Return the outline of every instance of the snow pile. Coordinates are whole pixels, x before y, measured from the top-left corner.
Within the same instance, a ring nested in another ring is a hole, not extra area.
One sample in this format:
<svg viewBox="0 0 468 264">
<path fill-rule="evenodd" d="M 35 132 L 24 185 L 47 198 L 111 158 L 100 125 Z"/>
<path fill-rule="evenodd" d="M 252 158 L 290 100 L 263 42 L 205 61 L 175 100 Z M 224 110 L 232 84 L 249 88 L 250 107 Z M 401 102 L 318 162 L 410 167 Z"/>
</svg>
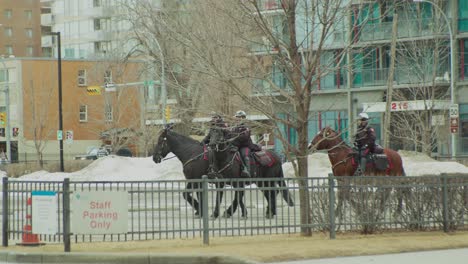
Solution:
<svg viewBox="0 0 468 264">
<path fill-rule="evenodd" d="M 101 158 L 93 162 L 82 170 L 70 173 L 52 173 L 45 171 L 39 171 L 19 177 L 18 179 L 23 180 L 61 181 L 65 178 L 70 178 L 71 181 L 142 181 L 165 180 L 179 180 L 184 179 L 181 162 L 170 153 L 162 163 L 157 164 L 153 162 L 152 157 L 140 158 L 121 157 L 112 155 Z M 456 162 L 446 161 L 437 161 L 423 154 L 414 152 L 400 151 L 407 176 L 437 175 L 444 173 L 459 173 L 468 174 L 468 167 Z M 317 152 L 308 156 L 309 168 L 308 173 L 309 177 L 327 177 L 331 170 L 331 165 L 327 153 Z M 290 162 L 283 164 L 283 168 L 285 177 L 294 177 L 294 171 Z M 4 176 L 6 172 L 1 172 Z"/>
</svg>

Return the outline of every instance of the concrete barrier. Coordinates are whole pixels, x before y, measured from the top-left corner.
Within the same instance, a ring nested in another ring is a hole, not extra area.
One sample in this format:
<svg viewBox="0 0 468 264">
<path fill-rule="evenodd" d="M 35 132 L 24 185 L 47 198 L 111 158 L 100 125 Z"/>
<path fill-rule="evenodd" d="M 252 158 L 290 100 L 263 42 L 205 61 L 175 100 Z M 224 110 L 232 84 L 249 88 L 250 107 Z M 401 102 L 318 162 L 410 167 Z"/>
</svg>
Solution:
<svg viewBox="0 0 468 264">
<path fill-rule="evenodd" d="M 257 262 L 252 261 L 225 255 L 182 254 L 178 255 L 172 254 L 130 253 L 126 254 L 120 253 L 51 253 L 37 253 L 15 252 L 0 252 L 0 263 L 37 263 L 50 264 L 61 263 L 66 264 L 81 263 L 94 264 L 92 263 L 107 264 L 125 264 L 129 263 L 136 264 L 204 264 L 208 263 L 213 264 L 256 264 Z"/>
</svg>

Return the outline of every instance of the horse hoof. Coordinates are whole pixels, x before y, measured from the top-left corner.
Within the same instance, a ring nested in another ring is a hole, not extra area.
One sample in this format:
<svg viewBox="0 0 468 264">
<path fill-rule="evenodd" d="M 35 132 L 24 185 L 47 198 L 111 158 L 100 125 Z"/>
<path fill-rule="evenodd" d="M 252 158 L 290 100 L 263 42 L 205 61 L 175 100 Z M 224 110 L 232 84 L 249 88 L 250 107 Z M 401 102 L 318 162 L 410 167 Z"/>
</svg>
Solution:
<svg viewBox="0 0 468 264">
<path fill-rule="evenodd" d="M 216 220 L 218 217 L 219 216 L 211 215 L 210 218 L 212 220 Z"/>
<path fill-rule="evenodd" d="M 273 219 L 275 215 L 273 214 L 266 214 L 266 216 L 264 216 L 268 219 Z"/>
<path fill-rule="evenodd" d="M 225 212 L 225 214 L 224 212 L 222 217 L 225 218 L 230 218 L 231 216 L 231 215 Z"/>
<path fill-rule="evenodd" d="M 239 219 L 243 220 L 247 220 L 249 218 L 246 216 L 241 216 L 241 218 Z"/>
</svg>

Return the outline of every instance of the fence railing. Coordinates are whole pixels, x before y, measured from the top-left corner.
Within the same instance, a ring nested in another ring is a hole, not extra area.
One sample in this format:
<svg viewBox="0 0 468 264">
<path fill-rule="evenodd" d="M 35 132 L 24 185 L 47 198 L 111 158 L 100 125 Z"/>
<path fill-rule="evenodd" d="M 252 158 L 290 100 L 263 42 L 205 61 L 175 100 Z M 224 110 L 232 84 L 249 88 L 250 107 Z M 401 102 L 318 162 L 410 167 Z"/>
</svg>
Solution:
<svg viewBox="0 0 468 264">
<path fill-rule="evenodd" d="M 77 243 L 108 241 L 125 241 L 188 238 L 202 238 L 207 245 L 210 237 L 258 235 L 263 234 L 287 234 L 300 233 L 303 228 L 309 228 L 313 231 L 329 232 L 331 238 L 335 238 L 335 232 L 349 231 L 367 233 L 401 230 L 453 230 L 466 229 L 468 221 L 468 175 L 443 175 L 441 176 L 407 177 L 344 177 L 314 178 L 284 178 L 287 187 L 279 187 L 272 183 L 279 179 L 250 179 L 256 183 L 251 185 L 244 180 L 215 179 L 160 181 L 138 181 L 126 182 L 118 181 L 98 182 L 56 181 L 25 181 L 3 178 L 2 213 L 2 236 L 3 246 L 8 246 L 9 242 L 19 242 L 28 231 L 24 229 L 27 220 L 28 208 L 27 202 L 33 191 L 49 191 L 57 193 L 57 220 L 58 232 L 54 234 L 37 234 L 42 243 L 64 243 L 65 251 L 70 251 L 70 242 Z M 101 193 L 105 192 L 124 192 L 128 203 L 126 207 L 128 219 L 126 232 L 99 234 L 75 234 L 72 228 L 84 223 L 73 222 L 71 217 L 76 209 L 71 206 L 70 198 L 81 192 Z M 221 190 L 224 194 L 217 218 L 212 217 L 216 202 L 216 196 Z M 305 197 L 304 193 L 308 194 L 308 207 L 302 208 L 304 214 L 301 219 L 300 196 Z M 184 199 L 189 195 L 201 202 L 194 204 L 194 208 Z M 232 203 L 241 190 L 245 196 L 236 204 Z M 243 202 L 246 210 L 234 209 L 234 205 L 240 206 Z M 288 204 L 288 196 L 294 200 L 294 205 Z M 187 191 L 187 186 L 194 187 Z M 226 185 L 223 189 L 220 184 Z"/>
</svg>

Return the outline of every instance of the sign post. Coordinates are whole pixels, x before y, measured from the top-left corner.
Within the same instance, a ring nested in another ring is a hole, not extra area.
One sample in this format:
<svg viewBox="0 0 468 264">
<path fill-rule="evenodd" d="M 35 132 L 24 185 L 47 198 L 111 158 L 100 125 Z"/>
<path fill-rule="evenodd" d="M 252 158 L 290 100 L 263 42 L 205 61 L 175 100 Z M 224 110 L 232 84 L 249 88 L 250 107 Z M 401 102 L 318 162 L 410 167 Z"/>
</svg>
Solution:
<svg viewBox="0 0 468 264">
<path fill-rule="evenodd" d="M 450 132 L 453 134 L 457 134 L 459 129 L 459 108 L 458 104 L 454 104 L 450 105 L 449 113 L 450 121 Z"/>
</svg>

